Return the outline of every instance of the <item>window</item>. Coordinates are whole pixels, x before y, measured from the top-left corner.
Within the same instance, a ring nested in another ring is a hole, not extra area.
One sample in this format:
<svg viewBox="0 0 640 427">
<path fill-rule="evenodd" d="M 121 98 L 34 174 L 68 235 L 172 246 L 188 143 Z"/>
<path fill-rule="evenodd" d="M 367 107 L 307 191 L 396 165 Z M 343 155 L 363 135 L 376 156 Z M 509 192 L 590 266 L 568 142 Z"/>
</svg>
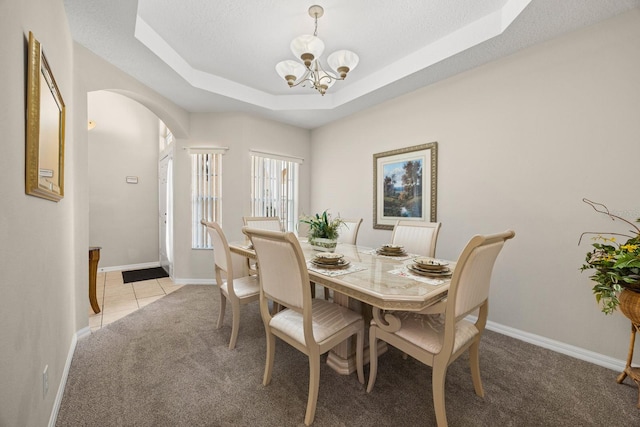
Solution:
<svg viewBox="0 0 640 427">
<path fill-rule="evenodd" d="M 191 192 L 192 196 L 192 249 L 208 249 L 213 248 L 205 226 L 200 223 L 202 219 L 209 221 L 221 222 L 221 163 L 222 151 L 201 150 L 199 151 L 190 150 L 192 165 L 192 188 Z"/>
<path fill-rule="evenodd" d="M 279 216 L 286 231 L 295 231 L 298 214 L 298 172 L 301 159 L 251 151 L 252 167 L 251 200 L 252 216 Z"/>
</svg>

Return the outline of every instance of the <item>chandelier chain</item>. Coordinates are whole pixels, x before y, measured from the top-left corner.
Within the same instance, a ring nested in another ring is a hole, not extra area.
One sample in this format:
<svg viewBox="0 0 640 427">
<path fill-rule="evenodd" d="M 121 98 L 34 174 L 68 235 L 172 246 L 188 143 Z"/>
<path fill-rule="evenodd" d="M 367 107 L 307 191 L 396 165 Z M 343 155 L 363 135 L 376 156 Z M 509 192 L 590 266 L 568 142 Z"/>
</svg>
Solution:
<svg viewBox="0 0 640 427">
<path fill-rule="evenodd" d="M 319 14 L 315 13 L 315 26 L 313 35 L 316 37 L 317 37 L 318 20 L 318 15 Z"/>
</svg>

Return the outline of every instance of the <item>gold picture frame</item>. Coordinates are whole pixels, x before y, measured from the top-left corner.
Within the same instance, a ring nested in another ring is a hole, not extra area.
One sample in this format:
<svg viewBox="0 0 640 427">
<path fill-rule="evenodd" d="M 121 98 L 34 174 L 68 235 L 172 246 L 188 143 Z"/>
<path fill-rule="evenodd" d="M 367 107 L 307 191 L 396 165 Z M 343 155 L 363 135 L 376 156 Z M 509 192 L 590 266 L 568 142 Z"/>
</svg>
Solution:
<svg viewBox="0 0 640 427">
<path fill-rule="evenodd" d="M 409 220 L 427 222 L 436 222 L 437 194 L 437 142 L 430 143 L 379 153 L 373 155 L 374 186 L 373 228 L 392 230 L 398 220 Z"/>
<path fill-rule="evenodd" d="M 58 202 L 64 197 L 64 148 L 65 126 L 65 105 L 48 62 L 42 50 L 41 45 L 29 31 L 28 56 L 26 128 L 25 183 L 25 190 L 26 194 Z"/>
</svg>

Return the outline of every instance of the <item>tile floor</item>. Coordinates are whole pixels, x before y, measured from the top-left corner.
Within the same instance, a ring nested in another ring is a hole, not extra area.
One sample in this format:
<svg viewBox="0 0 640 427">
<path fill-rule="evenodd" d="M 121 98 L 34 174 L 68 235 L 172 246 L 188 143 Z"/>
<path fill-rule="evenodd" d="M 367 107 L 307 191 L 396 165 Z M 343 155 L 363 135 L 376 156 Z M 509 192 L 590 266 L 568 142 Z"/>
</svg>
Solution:
<svg viewBox="0 0 640 427">
<path fill-rule="evenodd" d="M 111 271 L 97 273 L 96 293 L 101 312 L 95 315 L 89 306 L 89 327 L 94 331 L 131 313 L 148 304 L 182 287 L 173 283 L 170 277 L 124 284 L 121 271 Z"/>
</svg>

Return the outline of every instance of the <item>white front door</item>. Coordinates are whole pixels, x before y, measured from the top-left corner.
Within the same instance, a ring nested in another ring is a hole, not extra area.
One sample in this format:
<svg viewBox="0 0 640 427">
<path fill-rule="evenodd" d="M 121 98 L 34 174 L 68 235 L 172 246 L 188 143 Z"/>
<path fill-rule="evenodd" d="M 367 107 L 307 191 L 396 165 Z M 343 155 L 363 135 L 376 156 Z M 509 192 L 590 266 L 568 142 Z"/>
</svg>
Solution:
<svg viewBox="0 0 640 427">
<path fill-rule="evenodd" d="M 171 277 L 173 277 L 173 247 L 172 242 L 173 238 L 172 215 L 173 210 L 172 177 L 172 171 L 173 165 L 172 156 L 173 152 L 170 152 L 159 161 L 159 171 L 158 175 L 159 179 L 159 242 L 160 264 Z"/>
</svg>

